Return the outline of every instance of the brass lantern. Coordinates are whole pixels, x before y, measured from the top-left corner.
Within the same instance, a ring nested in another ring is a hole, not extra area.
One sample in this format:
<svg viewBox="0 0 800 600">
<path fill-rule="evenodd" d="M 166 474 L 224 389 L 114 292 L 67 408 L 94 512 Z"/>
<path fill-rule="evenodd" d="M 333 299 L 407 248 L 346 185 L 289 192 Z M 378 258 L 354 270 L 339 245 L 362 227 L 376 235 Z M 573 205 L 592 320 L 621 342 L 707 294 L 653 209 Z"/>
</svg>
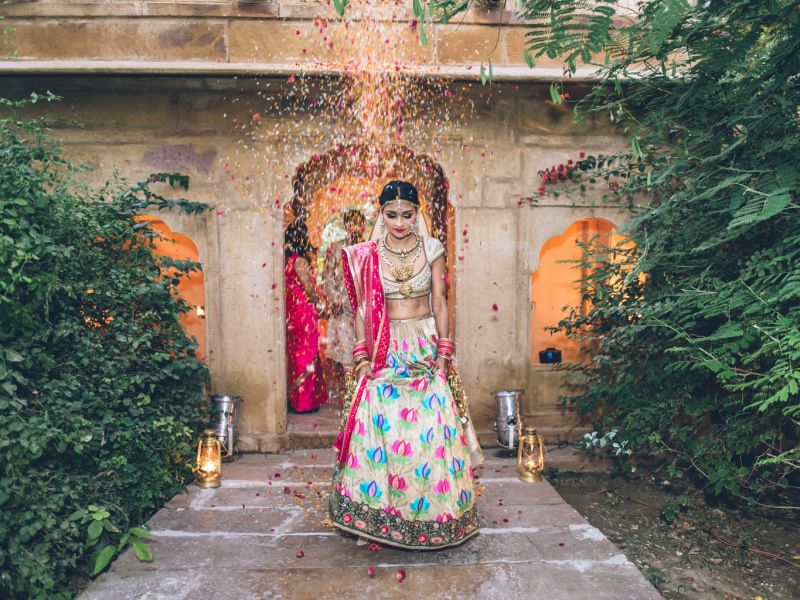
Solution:
<svg viewBox="0 0 800 600">
<path fill-rule="evenodd" d="M 517 470 L 521 480 L 529 482 L 538 482 L 542 480 L 541 472 L 544 468 L 544 441 L 542 436 L 535 427 L 524 427 L 524 434 L 520 437 L 519 441 L 517 463 Z"/>
<path fill-rule="evenodd" d="M 216 437 L 214 429 L 205 429 L 202 436 L 198 442 L 197 450 L 196 485 L 205 488 L 215 488 L 220 486 L 222 473 L 221 446 L 220 442 Z"/>
</svg>

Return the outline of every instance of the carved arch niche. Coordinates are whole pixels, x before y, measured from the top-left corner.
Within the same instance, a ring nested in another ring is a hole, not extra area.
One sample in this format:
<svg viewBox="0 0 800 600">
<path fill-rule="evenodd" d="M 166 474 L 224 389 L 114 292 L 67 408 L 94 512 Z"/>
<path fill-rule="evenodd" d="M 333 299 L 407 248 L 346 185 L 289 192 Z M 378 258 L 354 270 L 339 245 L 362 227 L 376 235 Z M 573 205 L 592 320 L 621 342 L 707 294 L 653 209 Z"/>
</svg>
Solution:
<svg viewBox="0 0 800 600">
<path fill-rule="evenodd" d="M 541 248 L 538 269 L 531 274 L 531 297 L 532 303 L 531 326 L 531 362 L 539 363 L 539 351 L 551 346 L 561 350 L 563 362 L 582 362 L 588 360 L 575 340 L 569 339 L 561 332 L 551 333 L 545 329 L 556 324 L 567 315 L 562 307 L 581 305 L 581 311 L 585 313 L 587 308 L 582 301 L 579 281 L 587 275 L 585 269 L 575 269 L 576 265 L 564 261 L 574 261 L 582 258 L 582 251 L 576 242 L 587 243 L 596 235 L 599 243 L 612 246 L 626 237 L 617 233 L 614 224 L 605 219 L 594 217 L 580 218 L 570 224 L 564 232 L 547 240 Z"/>
<path fill-rule="evenodd" d="M 196 355 L 201 361 L 206 357 L 205 299 L 205 284 L 203 271 L 194 271 L 179 281 L 178 290 L 181 297 L 192 309 L 181 316 L 181 320 L 189 336 L 195 338 L 198 344 Z M 168 225 L 159 217 L 150 215 L 138 215 L 135 220 L 142 222 L 148 222 L 150 228 L 158 234 L 152 241 L 155 246 L 154 252 L 159 255 L 177 259 L 188 260 L 199 262 L 198 248 L 192 239 L 184 234 L 172 231 Z"/>
</svg>

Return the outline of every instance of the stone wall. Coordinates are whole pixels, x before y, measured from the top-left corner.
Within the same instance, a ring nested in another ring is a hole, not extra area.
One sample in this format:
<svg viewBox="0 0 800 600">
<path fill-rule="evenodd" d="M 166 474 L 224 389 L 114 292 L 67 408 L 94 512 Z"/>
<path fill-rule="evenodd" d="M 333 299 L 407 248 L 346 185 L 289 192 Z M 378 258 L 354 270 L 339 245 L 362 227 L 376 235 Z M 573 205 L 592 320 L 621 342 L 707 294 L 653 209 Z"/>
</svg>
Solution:
<svg viewBox="0 0 800 600">
<path fill-rule="evenodd" d="M 215 70 L 256 68 L 292 69 L 298 66 L 321 69 L 359 57 L 360 50 L 343 43 L 343 32 L 332 29 L 324 42 L 316 32 L 318 18 L 338 22 L 332 3 L 303 0 L 168 0 L 40 0 L 35 2 L 24 1 L 0 5 L 5 32 L 0 38 L 0 51 L 13 53 L 16 59 L 46 61 L 96 61 L 134 63 L 158 62 L 165 63 L 194 63 L 180 69 L 207 67 Z M 463 70 L 466 65 L 491 61 L 499 77 L 518 66 L 521 78 L 532 77 L 523 56 L 525 24 L 510 11 L 474 9 L 453 23 L 432 25 L 426 29 L 429 42 L 426 46 L 419 45 L 411 5 L 409 1 L 366 7 L 356 2 L 349 5 L 346 17 L 357 22 L 366 13 L 370 18 L 387 23 L 387 32 L 393 43 L 400 42 L 397 58 L 402 64 L 423 66 L 427 70 Z M 561 74 L 561 64 L 543 56 L 536 61 L 539 72 L 551 76 Z"/>
<path fill-rule="evenodd" d="M 55 126 L 70 158 L 93 165 L 93 180 L 103 182 L 116 170 L 132 181 L 156 171 L 181 171 L 191 176 L 190 198 L 209 202 L 214 208 L 203 216 L 160 215 L 171 229 L 195 240 L 205 272 L 207 346 L 212 392 L 243 395 L 246 399 L 241 416 L 242 448 L 274 452 L 286 443 L 286 374 L 283 291 L 283 206 L 291 197 L 291 179 L 296 166 L 330 147 L 327 128 L 336 126 L 309 106 L 288 116 L 264 103 L 265 96 L 281 97 L 289 91 L 285 73 L 320 70 L 319 55 L 310 59 L 298 41 L 323 6 L 305 2 L 39 2 L 0 6 L 10 33 L 5 37 L 20 57 L 0 62 L 0 90 L 15 97 L 50 89 L 64 98 L 46 111 L 82 122 L 82 127 Z M 598 203 L 599 191 L 579 197 L 544 198 L 534 206 L 519 206 L 519 198 L 536 193 L 539 169 L 575 158 L 579 151 L 607 152 L 625 144 L 610 124 L 596 117 L 577 127 L 569 108 L 552 104 L 543 70 L 520 76 L 523 27 L 514 25 L 498 30 L 493 22 L 509 15 L 472 13 L 464 26 L 436 26 L 430 46 L 421 49 L 406 23 L 397 32 L 408 37 L 406 57 L 427 67 L 426 76 L 441 76 L 446 65 L 454 66 L 451 85 L 457 99 L 472 110 L 446 127 L 411 136 L 404 142 L 415 152 L 431 155 L 447 173 L 455 216 L 455 324 L 459 366 L 479 432 L 489 432 L 494 416 L 493 389 L 527 388 L 525 410 L 551 439 L 574 439 L 583 429 L 575 416 L 562 411 L 557 396 L 564 390 L 561 373 L 532 362 L 530 343 L 531 304 L 530 276 L 537 266 L 542 245 L 580 218 L 597 216 L 620 226 L 629 215 L 625 208 Z M 475 61 L 485 60 L 490 52 L 501 79 L 518 79 L 484 88 L 476 81 Z M 237 125 L 249 121 L 259 112 L 259 129 L 254 133 Z"/>
</svg>

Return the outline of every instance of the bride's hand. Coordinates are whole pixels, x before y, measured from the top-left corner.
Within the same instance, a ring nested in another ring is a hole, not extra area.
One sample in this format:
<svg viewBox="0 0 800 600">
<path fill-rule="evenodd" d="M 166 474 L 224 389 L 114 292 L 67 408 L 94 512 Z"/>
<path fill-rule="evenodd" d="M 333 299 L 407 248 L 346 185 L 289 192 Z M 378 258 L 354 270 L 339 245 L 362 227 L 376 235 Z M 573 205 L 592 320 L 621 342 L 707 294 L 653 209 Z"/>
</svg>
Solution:
<svg viewBox="0 0 800 600">
<path fill-rule="evenodd" d="M 440 370 L 446 374 L 447 372 L 447 362 L 445 358 L 441 357 L 440 357 L 436 359 L 437 364 Z"/>
<path fill-rule="evenodd" d="M 356 377 L 359 378 L 368 375 L 371 371 L 371 367 L 369 363 L 366 363 L 360 367 L 356 372 Z"/>
</svg>

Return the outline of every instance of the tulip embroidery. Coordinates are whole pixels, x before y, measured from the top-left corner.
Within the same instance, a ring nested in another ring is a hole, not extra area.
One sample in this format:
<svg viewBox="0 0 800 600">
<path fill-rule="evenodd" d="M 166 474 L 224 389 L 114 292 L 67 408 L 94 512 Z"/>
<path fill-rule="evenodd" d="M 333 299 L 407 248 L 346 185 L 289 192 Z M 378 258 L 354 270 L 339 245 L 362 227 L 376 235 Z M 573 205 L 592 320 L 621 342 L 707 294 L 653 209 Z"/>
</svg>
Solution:
<svg viewBox="0 0 800 600">
<path fill-rule="evenodd" d="M 379 430 L 377 431 L 386 432 L 392 429 L 389 423 L 383 414 L 378 414 L 373 417 L 372 424 Z"/>
<path fill-rule="evenodd" d="M 439 480 L 433 490 L 438 494 L 443 495 L 449 494 L 451 489 L 449 480 Z"/>
<path fill-rule="evenodd" d="M 417 515 L 426 512 L 430 507 L 430 502 L 424 496 L 414 500 L 410 504 L 411 510 Z"/>
<path fill-rule="evenodd" d="M 367 449 L 366 454 L 370 461 L 377 464 L 386 464 L 386 457 L 384 452 L 381 447 L 377 447 L 372 449 Z"/>
<path fill-rule="evenodd" d="M 428 445 L 432 444 L 435 439 L 434 429 L 432 427 L 423 432 L 420 436 L 420 441 L 424 444 Z"/>
<path fill-rule="evenodd" d="M 428 480 L 431 474 L 431 469 L 428 464 L 429 463 L 424 463 L 418 467 L 415 471 L 415 475 L 419 478 L 423 480 Z"/>
<path fill-rule="evenodd" d="M 390 474 L 388 478 L 388 482 L 391 490 L 402 491 L 407 489 L 408 485 L 406 481 L 403 477 L 396 474 Z"/>
<path fill-rule="evenodd" d="M 416 409 L 410 408 L 403 408 L 400 412 L 400 418 L 406 423 L 416 423 L 418 419 L 417 417 L 417 413 Z"/>
<path fill-rule="evenodd" d="M 413 451 L 411 445 L 404 440 L 395 440 L 391 446 L 392 452 L 397 455 L 403 457 L 409 457 L 413 455 Z"/>
<path fill-rule="evenodd" d="M 374 480 L 369 482 L 364 482 L 359 485 L 359 488 L 365 500 L 369 501 L 373 499 L 378 499 L 382 496 L 382 492 L 378 484 Z"/>
</svg>

